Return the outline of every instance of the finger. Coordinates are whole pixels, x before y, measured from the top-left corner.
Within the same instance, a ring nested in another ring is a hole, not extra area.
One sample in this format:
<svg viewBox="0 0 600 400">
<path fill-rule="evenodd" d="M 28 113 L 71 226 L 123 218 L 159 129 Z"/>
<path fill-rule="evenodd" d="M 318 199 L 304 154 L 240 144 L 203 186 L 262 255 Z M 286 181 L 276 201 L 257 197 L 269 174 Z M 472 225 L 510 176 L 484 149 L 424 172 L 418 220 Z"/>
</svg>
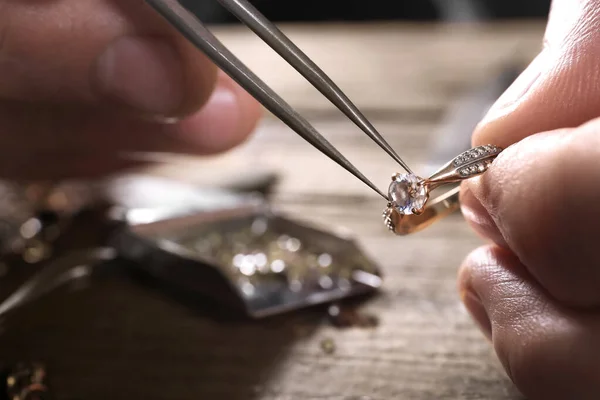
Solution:
<svg viewBox="0 0 600 400">
<path fill-rule="evenodd" d="M 200 111 L 179 123 L 175 132 L 186 146 L 190 145 L 208 154 L 219 153 L 229 149 L 241 143 L 247 138 L 248 134 L 254 130 L 262 114 L 262 106 L 242 88 L 223 73 L 219 73 L 217 88 L 204 108 Z"/>
<path fill-rule="evenodd" d="M 506 147 L 534 133 L 562 128 L 577 126 L 600 115 L 600 70 L 597 66 L 597 61 L 600 57 L 600 0 L 554 0 L 545 36 L 544 46 L 541 52 L 524 72 L 495 104 L 478 127 L 473 137 L 473 143 L 477 145 L 491 143 Z"/>
<path fill-rule="evenodd" d="M 229 149 L 244 141 L 253 130 L 261 114 L 261 108 L 242 88 L 222 76 L 218 85 L 205 107 L 191 116 L 177 123 L 165 124 L 124 115 L 116 116 L 112 113 L 86 109 L 75 110 L 71 107 L 52 107 L 10 102 L 0 103 L 0 178 L 26 180 L 84 178 L 98 177 L 116 172 L 126 167 L 139 166 L 140 154 L 131 159 L 131 153 L 179 153 L 205 155 L 218 153 Z M 21 132 L 28 140 L 16 135 L 10 135 L 9 132 Z"/>
<path fill-rule="evenodd" d="M 461 188 L 460 197 L 459 201 L 461 206 L 461 210 L 464 217 L 469 223 L 470 225 L 482 238 L 487 239 L 496 244 L 505 248 L 509 248 L 509 247 L 493 219 L 481 202 L 474 194 L 469 185 L 465 183 Z"/>
<path fill-rule="evenodd" d="M 597 203 L 600 198 L 600 187 L 594 183 L 600 182 L 600 120 L 595 120 L 577 129 L 555 131 L 534 135 L 506 149 L 494 162 L 489 170 L 478 179 L 472 180 L 465 185 L 470 189 L 463 194 L 465 216 L 480 232 L 499 245 L 510 248 L 519 258 L 528 270 L 552 297 L 571 305 L 592 307 L 600 305 L 600 253 L 596 239 L 600 236 L 600 208 Z"/>
<path fill-rule="evenodd" d="M 29 101 L 70 102 L 117 107 L 147 114 L 165 116 L 180 116 L 196 111 L 208 98 L 215 84 L 216 68 L 209 60 L 184 39 L 144 2 L 136 0 L 74 0 L 32 1 L 0 0 L 0 98 Z"/>
<path fill-rule="evenodd" d="M 562 306 L 547 295 L 515 255 L 497 247 L 491 246 L 477 249 L 465 261 L 459 274 L 459 289 L 465 305 L 485 334 L 492 342 L 498 356 L 515 385 L 531 400 L 576 399 L 596 399 L 600 397 L 600 341 L 597 340 L 600 334 L 600 312 L 579 311 Z"/>
</svg>

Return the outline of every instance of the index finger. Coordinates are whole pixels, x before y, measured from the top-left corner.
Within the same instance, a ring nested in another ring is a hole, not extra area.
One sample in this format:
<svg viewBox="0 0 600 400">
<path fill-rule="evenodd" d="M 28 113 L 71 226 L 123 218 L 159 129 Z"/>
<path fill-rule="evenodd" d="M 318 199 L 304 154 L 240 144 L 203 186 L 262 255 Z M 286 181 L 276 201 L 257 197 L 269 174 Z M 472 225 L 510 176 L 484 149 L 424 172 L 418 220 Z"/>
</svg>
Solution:
<svg viewBox="0 0 600 400">
<path fill-rule="evenodd" d="M 597 66 L 600 52 L 600 0 L 554 0 L 545 35 L 543 49 L 523 73 L 490 110 L 473 135 L 473 145 L 492 143 L 506 147 L 532 134 L 562 128 L 575 127 L 600 115 L 600 71 Z"/>
<path fill-rule="evenodd" d="M 554 131 L 534 135 L 506 149 L 483 176 L 466 183 L 470 190 L 463 192 L 462 206 L 466 211 L 464 215 L 483 235 L 514 252 L 529 272 L 555 299 L 572 306 L 593 307 L 600 305 L 600 253 L 596 239 L 600 236 L 600 208 L 598 204 L 600 189 L 595 183 L 600 181 L 600 167 L 597 162 L 600 155 L 600 120 L 596 120 L 579 128 Z"/>
</svg>

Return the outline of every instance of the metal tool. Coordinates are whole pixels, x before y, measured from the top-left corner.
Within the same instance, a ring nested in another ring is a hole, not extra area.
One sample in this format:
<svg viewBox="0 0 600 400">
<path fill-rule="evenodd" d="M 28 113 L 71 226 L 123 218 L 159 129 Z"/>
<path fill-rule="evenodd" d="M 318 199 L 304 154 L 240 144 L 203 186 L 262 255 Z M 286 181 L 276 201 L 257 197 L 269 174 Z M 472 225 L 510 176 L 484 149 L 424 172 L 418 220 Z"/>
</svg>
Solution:
<svg viewBox="0 0 600 400">
<path fill-rule="evenodd" d="M 193 12 L 188 9 L 177 0 L 145 0 L 151 6 L 226 73 L 290 128 L 324 154 L 355 176 L 385 199 L 389 199 L 307 121 L 244 64 L 211 33 Z M 410 169 L 367 119 L 330 78 L 295 45 L 281 31 L 246 0 L 218 0 L 224 7 L 254 32 L 303 76 L 408 172 L 412 173 Z"/>
</svg>

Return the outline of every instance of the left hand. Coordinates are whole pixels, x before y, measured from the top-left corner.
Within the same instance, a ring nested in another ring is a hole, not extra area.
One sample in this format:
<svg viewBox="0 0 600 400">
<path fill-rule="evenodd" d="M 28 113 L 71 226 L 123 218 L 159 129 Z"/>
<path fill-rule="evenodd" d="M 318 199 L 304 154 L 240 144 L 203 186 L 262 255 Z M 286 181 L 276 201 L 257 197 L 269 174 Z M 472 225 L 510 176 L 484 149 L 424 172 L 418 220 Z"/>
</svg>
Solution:
<svg viewBox="0 0 600 400">
<path fill-rule="evenodd" d="M 142 0 L 0 0 L 0 179 L 19 180 L 55 180 L 99 177 L 140 165 L 139 161 L 127 158 L 126 153 L 143 152 L 162 152 L 207 155 L 228 150 L 246 139 L 259 119 L 260 107 L 254 99 L 216 68 L 212 62 L 186 40 Z"/>
</svg>

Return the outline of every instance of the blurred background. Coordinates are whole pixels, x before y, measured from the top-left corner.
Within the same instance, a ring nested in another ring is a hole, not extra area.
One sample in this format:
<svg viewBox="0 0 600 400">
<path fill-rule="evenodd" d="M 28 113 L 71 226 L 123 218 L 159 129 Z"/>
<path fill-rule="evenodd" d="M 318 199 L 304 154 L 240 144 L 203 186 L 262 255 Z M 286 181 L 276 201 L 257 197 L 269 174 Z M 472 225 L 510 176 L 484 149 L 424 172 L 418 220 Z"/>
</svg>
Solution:
<svg viewBox="0 0 600 400">
<path fill-rule="evenodd" d="M 159 156 L 158 163 L 141 176 L 124 176 L 108 188 L 109 201 L 131 209 L 142 224 L 141 236 L 112 232 L 112 224 L 99 223 L 93 212 L 64 224 L 43 213 L 32 219 L 29 207 L 31 193 L 46 193 L 46 187 L 0 192 L 0 202 L 20 203 L 0 208 L 17 223 L 0 223 L 0 234 L 13 231 L 24 252 L 0 260 L 0 302 L 10 307 L 30 292 L 30 282 L 40 282 L 42 291 L 70 282 L 0 321 L 0 370 L 15 362 L 10 376 L 0 374 L 0 399 L 34 399 L 25 384 L 23 397 L 2 392 L 10 377 L 47 376 L 56 399 L 116 400 L 199 399 L 229 400 L 316 399 L 436 399 L 463 398 L 497 400 L 520 399 L 462 306 L 456 291 L 456 271 L 466 255 L 482 243 L 458 212 L 421 233 L 400 238 L 388 232 L 381 217 L 385 202 L 274 118 L 266 115 L 249 141 L 218 157 Z M 471 146 L 471 133 L 488 109 L 539 51 L 551 0 L 251 0 L 272 21 L 307 24 L 285 27 L 286 34 L 344 90 L 414 170 L 425 177 Z M 237 29 L 238 23 L 213 0 L 179 0 L 210 24 L 223 43 L 307 119 L 379 188 L 387 188 L 399 166 L 248 29 Z M 220 207 L 247 207 L 250 200 L 263 200 L 292 220 L 342 233 L 340 240 L 282 223 L 276 231 L 263 219 L 196 225 L 201 219 L 194 216 L 184 232 L 170 233 L 173 220 L 143 229 L 145 218 L 168 216 L 170 211 L 203 210 L 225 216 Z M 367 283 L 383 292 L 368 302 L 344 302 L 295 313 L 295 307 L 315 304 L 347 292 L 350 280 Z M 79 261 L 80 249 L 104 245 L 111 235 L 123 258 L 106 263 Z M 88 199 L 87 187 L 47 193 L 49 202 L 80 204 Z M 262 315 L 277 308 L 290 314 L 260 321 L 235 321 L 239 309 Z M 28 371 L 16 361 L 41 360 L 49 369 Z M 76 256 L 48 271 L 45 257 Z M 203 265 L 177 256 L 197 251 Z"/>
<path fill-rule="evenodd" d="M 289 22 L 394 20 L 437 21 L 441 20 L 464 21 L 520 19 L 543 17 L 547 15 L 551 0 L 426 0 L 411 1 L 389 0 L 253 0 L 254 4 L 271 20 L 281 22 Z M 205 22 L 216 24 L 237 23 L 215 0 L 183 0 L 182 3 L 190 5 L 201 13 Z"/>
</svg>

